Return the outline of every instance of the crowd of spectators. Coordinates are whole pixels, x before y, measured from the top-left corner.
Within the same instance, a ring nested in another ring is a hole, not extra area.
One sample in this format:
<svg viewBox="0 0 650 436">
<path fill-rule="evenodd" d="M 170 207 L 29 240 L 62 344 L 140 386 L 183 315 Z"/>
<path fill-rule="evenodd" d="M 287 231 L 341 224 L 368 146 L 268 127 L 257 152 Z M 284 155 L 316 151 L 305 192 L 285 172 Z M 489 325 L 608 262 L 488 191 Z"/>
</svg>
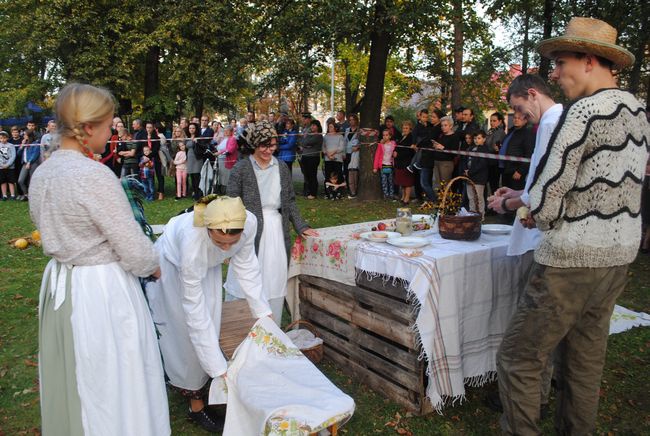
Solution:
<svg viewBox="0 0 650 436">
<path fill-rule="evenodd" d="M 237 139 L 257 121 L 267 121 L 276 129 L 278 140 L 273 151 L 277 159 L 286 164 L 291 174 L 297 160 L 304 179 L 303 195 L 310 200 L 322 195 L 333 200 L 357 197 L 359 186 L 360 147 L 366 144 L 360 136 L 359 116 L 339 111 L 323 125 L 309 113 L 303 113 L 299 121 L 290 118 L 287 113 L 257 115 L 251 111 L 238 121 L 234 119 L 224 122 L 216 116 L 213 120 L 206 114 L 200 117 L 183 118 L 166 127 L 161 123 L 134 118 L 129 130 L 120 117 L 114 117 L 111 137 L 102 155 L 89 155 L 111 168 L 117 177 L 137 177 L 143 182 L 147 200 L 162 200 L 165 196 L 165 176 L 175 180 L 175 199 L 192 196 L 195 200 L 208 193 L 224 193 L 234 164 L 250 151 Z M 534 145 L 534 126 L 530 126 L 523 114 L 515 113 L 512 127 L 506 132 L 503 114 L 496 112 L 490 115 L 487 132 L 477 123 L 473 109 L 460 107 L 449 117 L 438 108 L 418 110 L 416 120 L 406 120 L 397 125 L 392 115 L 387 115 L 379 129 L 373 168 L 385 199 L 407 205 L 413 202 L 425 205 L 437 202 L 440 185 L 455 176 L 464 175 L 472 179 L 480 194 L 480 212 L 485 213 L 483 197 L 503 186 L 521 190 L 527 174 L 528 163 L 457 155 L 445 151 L 477 151 L 497 155 L 530 158 Z M 36 168 L 49 155 L 56 123 L 50 120 L 43 135 L 32 121 L 23 128 L 12 126 L 9 133 L 0 131 L 0 179 L 3 199 L 27 200 L 30 178 Z M 462 183 L 456 189 L 464 195 L 466 205 L 473 194 Z M 323 173 L 323 185 L 318 182 L 318 171 Z"/>
</svg>

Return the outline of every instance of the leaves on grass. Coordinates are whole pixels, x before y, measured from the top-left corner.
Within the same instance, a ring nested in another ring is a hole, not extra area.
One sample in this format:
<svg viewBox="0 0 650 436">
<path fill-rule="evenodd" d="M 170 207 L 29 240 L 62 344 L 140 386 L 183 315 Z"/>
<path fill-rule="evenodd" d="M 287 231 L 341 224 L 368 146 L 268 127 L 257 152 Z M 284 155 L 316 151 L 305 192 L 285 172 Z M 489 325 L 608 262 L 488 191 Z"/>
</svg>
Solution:
<svg viewBox="0 0 650 436">
<path fill-rule="evenodd" d="M 38 363 L 34 361 L 27 359 L 26 360 L 25 358 L 24 363 L 26 366 L 34 367 L 38 367 Z"/>
</svg>

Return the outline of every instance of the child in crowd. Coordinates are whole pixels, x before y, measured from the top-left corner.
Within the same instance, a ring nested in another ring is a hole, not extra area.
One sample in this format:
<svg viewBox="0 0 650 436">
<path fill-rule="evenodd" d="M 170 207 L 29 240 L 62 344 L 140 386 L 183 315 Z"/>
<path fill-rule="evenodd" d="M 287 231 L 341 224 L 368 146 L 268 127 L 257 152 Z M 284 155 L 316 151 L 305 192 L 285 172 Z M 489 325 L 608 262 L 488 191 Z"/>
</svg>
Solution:
<svg viewBox="0 0 650 436">
<path fill-rule="evenodd" d="M 186 148 L 185 143 L 179 141 L 178 146 L 178 150 L 176 154 L 174 159 L 174 163 L 176 170 L 176 200 L 179 200 L 181 198 L 186 197 L 187 181 L 187 168 L 186 163 L 187 159 Z"/>
<path fill-rule="evenodd" d="M 131 141 L 132 137 L 126 128 L 122 127 L 118 129 L 118 138 L 117 153 L 119 157 L 118 159 L 122 165 L 121 172 L 121 177 L 124 177 L 138 174 L 138 160 L 136 155 L 137 149 L 137 143 Z"/>
<path fill-rule="evenodd" d="M 15 146 L 8 142 L 9 134 L 5 131 L 0 131 L 0 186 L 2 194 L 2 201 L 6 201 L 8 199 L 7 194 L 8 189 L 10 194 L 10 199 L 15 200 L 15 179 L 14 164 L 16 156 Z"/>
<path fill-rule="evenodd" d="M 396 144 L 392 139 L 389 129 L 382 132 L 382 139 L 378 144 L 374 159 L 373 172 L 376 173 L 380 171 L 381 183 L 383 194 L 385 199 L 393 199 L 394 194 L 393 173 L 394 158 L 396 154 L 395 150 Z"/>
<path fill-rule="evenodd" d="M 326 193 L 326 197 L 331 200 L 338 200 L 343 197 L 343 193 L 347 185 L 346 185 L 345 181 L 340 182 L 339 175 L 336 171 L 332 171 L 329 176 L 329 180 L 325 182 Z"/>
<path fill-rule="evenodd" d="M 360 148 L 359 143 L 359 130 L 358 126 L 359 122 L 357 115 L 352 114 L 349 118 L 350 127 L 347 128 L 345 132 L 346 146 L 346 160 L 347 167 L 344 171 L 346 175 L 349 194 L 347 197 L 351 199 L 356 197 L 357 193 L 359 174 L 359 163 L 360 159 L 359 152 Z"/>
<path fill-rule="evenodd" d="M 488 160 L 484 158 L 468 156 L 467 168 L 464 174 L 473 181 L 475 185 L 478 197 L 478 212 L 483 215 L 485 211 L 484 190 L 488 180 Z M 474 135 L 473 147 L 468 151 L 474 152 L 489 153 L 486 144 L 486 135 L 485 131 L 481 130 Z M 475 199 L 474 191 L 470 186 L 466 186 L 466 190 L 469 202 L 470 209 L 474 209 Z"/>
<path fill-rule="evenodd" d="M 140 160 L 139 164 L 140 172 L 140 179 L 144 186 L 145 194 L 147 201 L 153 201 L 154 197 L 154 159 L 149 146 L 143 146 L 143 155 Z"/>
</svg>

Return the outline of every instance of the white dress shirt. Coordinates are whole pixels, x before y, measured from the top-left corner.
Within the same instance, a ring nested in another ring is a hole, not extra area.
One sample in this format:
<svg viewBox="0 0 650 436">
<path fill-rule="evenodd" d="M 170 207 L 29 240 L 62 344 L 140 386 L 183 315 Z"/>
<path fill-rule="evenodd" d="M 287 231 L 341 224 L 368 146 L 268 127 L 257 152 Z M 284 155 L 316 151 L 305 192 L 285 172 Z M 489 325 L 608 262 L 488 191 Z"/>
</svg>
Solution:
<svg viewBox="0 0 650 436">
<path fill-rule="evenodd" d="M 549 141 L 562 113 L 563 108 L 561 104 L 555 104 L 544 113 L 541 118 L 536 135 L 536 141 L 534 150 L 532 156 L 524 190 L 520 198 L 523 203 L 529 207 L 530 205 L 528 192 L 535 174 L 538 165 L 548 146 Z M 517 217 L 515 218 L 510 238 L 507 254 L 511 256 L 521 255 L 529 251 L 536 249 L 541 240 L 541 232 L 537 229 L 525 229 Z"/>
</svg>

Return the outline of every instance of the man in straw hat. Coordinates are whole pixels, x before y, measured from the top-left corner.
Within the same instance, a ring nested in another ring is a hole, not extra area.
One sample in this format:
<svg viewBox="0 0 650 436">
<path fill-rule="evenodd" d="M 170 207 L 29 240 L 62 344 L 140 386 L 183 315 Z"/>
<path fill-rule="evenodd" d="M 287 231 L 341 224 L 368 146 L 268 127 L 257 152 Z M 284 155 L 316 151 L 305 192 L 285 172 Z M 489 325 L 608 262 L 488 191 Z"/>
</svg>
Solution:
<svg viewBox="0 0 650 436">
<path fill-rule="evenodd" d="M 222 265 L 225 259 L 230 258 L 231 271 L 237 276 L 253 313 L 258 317 L 270 316 L 272 312 L 262 292 L 262 283 L 258 260 L 255 254 L 255 241 L 257 222 L 255 216 L 246 210 L 240 198 L 219 197 L 207 203 L 196 203 L 194 210 L 171 219 L 155 245 L 160 255 L 161 279 L 148 285 L 147 294 L 154 320 L 159 332 L 159 341 L 165 372 L 171 384 L 190 400 L 189 418 L 207 430 L 213 432 L 220 432 L 223 427 L 223 418 L 212 415 L 205 407 L 204 400 L 210 379 L 226 375 L 227 363 L 219 345 L 219 341 L 222 301 Z"/>
<path fill-rule="evenodd" d="M 621 69 L 633 64 L 634 56 L 616 44 L 617 30 L 600 20 L 576 17 L 570 21 L 564 35 L 542 41 L 538 47 L 541 54 L 556 61 L 552 77 L 572 102 L 564 111 L 537 168 L 529 191 L 531 209 L 527 222 L 529 226 L 536 225 L 542 232 L 542 239 L 535 253 L 535 261 L 524 293 L 499 350 L 497 365 L 501 398 L 504 408 L 502 426 L 504 433 L 522 435 L 539 434 L 540 378 L 549 355 L 556 348 L 557 409 L 555 426 L 559 434 L 589 434 L 594 430 L 597 411 L 599 386 L 605 359 L 609 322 L 616 299 L 625 287 L 628 265 L 635 259 L 640 239 L 640 197 L 650 135 L 650 129 L 642 106 L 632 94 L 618 89 L 612 69 Z"/>
</svg>

